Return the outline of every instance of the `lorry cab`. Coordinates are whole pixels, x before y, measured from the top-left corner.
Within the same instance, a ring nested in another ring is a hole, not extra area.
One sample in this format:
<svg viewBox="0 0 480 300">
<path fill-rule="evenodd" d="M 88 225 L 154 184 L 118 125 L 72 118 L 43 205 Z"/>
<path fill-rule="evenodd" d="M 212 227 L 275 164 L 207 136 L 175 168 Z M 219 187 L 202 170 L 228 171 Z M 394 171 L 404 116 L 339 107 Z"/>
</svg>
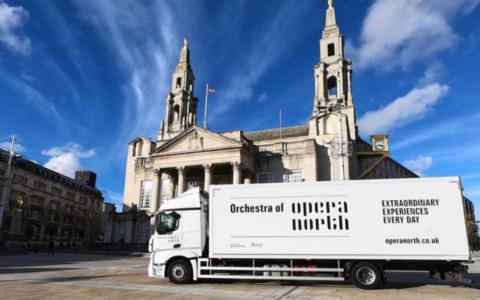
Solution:
<svg viewBox="0 0 480 300">
<path fill-rule="evenodd" d="M 149 276 L 166 277 L 166 266 L 170 265 L 172 261 L 177 260 L 183 264 L 192 264 L 192 269 L 194 267 L 190 260 L 201 256 L 206 243 L 206 209 L 201 208 L 206 206 L 206 200 L 204 194 L 198 187 L 183 194 L 178 198 L 163 205 L 156 215 L 152 236 L 149 241 L 149 251 L 152 256 L 150 260 Z"/>
</svg>

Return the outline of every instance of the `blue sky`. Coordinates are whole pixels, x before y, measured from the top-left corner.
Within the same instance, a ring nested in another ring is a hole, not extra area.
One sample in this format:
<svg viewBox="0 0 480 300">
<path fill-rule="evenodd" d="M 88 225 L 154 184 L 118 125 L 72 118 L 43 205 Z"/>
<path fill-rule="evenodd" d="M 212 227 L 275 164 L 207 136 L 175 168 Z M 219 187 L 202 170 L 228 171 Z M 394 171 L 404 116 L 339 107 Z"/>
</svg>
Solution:
<svg viewBox="0 0 480 300">
<path fill-rule="evenodd" d="M 98 173 L 98 185 L 105 193 L 106 200 L 120 203 L 123 190 L 127 143 L 137 135 L 155 138 L 163 116 L 164 100 L 184 37 L 189 37 L 193 69 L 196 76 L 196 94 L 202 101 L 207 80 L 218 92 L 209 99 L 209 128 L 218 131 L 238 129 L 252 130 L 278 127 L 278 111 L 283 110 L 283 122 L 285 126 L 303 124 L 311 114 L 313 99 L 313 67 L 319 60 L 318 42 L 324 24 L 326 1 L 316 0 L 244 0 L 149 0 L 58 0 L 28 1 L 0 0 L 0 146 L 5 147 L 11 134 L 17 134 L 20 152 L 26 157 L 67 174 L 78 168 L 90 169 Z M 392 157 L 425 176 L 462 175 L 467 197 L 474 199 L 480 214 L 480 102 L 480 54 L 480 0 L 336 0 L 335 4 L 338 21 L 347 41 L 347 56 L 353 60 L 354 73 L 353 90 L 361 136 L 367 138 L 370 133 L 390 134 Z M 203 100 L 199 109 L 198 121 L 202 122 Z"/>
</svg>

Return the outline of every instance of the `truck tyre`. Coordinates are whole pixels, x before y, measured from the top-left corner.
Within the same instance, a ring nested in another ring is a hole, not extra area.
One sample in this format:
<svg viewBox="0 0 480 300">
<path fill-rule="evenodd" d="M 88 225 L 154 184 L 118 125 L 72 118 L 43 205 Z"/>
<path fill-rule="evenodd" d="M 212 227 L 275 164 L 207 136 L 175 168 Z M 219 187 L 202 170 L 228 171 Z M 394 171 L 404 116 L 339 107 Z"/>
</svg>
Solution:
<svg viewBox="0 0 480 300">
<path fill-rule="evenodd" d="M 168 276 L 170 281 L 177 284 L 186 284 L 191 283 L 193 278 L 192 269 L 189 262 L 186 260 L 181 259 L 177 259 L 172 262 L 169 266 L 168 271 Z"/>
<path fill-rule="evenodd" d="M 355 285 L 359 288 L 369 290 L 376 289 L 380 288 L 383 284 L 383 278 L 382 273 L 378 267 L 375 264 L 367 262 L 361 262 L 353 266 L 350 278 Z"/>
</svg>

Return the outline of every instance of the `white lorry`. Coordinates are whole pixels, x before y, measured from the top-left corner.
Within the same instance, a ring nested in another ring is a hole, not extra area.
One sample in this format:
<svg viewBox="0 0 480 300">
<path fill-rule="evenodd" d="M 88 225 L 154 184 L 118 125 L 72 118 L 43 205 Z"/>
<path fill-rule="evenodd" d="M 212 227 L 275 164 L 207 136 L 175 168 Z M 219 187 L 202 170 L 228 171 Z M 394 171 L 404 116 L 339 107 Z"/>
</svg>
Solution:
<svg viewBox="0 0 480 300">
<path fill-rule="evenodd" d="M 168 277 L 174 283 L 188 283 L 202 278 L 319 281 L 350 281 L 363 289 L 374 289 L 384 285 L 386 270 L 429 270 L 432 277 L 456 279 L 468 269 L 462 263 L 471 260 L 467 236 L 461 183 L 458 177 L 442 178 L 402 179 L 239 185 L 212 185 L 208 194 L 196 188 L 162 205 L 158 213 L 155 231 L 149 242 L 150 260 L 148 269 L 149 277 Z"/>
</svg>

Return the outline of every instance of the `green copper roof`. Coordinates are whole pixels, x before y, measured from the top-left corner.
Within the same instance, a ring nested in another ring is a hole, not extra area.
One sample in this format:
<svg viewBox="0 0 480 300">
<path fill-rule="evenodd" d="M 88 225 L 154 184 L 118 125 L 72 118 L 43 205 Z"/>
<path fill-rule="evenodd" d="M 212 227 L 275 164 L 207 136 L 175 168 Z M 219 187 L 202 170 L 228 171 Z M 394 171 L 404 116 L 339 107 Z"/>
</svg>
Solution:
<svg viewBox="0 0 480 300">
<path fill-rule="evenodd" d="M 276 139 L 280 139 L 280 137 L 285 138 L 301 136 L 307 136 L 309 132 L 308 125 L 301 125 L 303 126 L 288 127 L 280 129 L 279 128 L 275 129 L 257 131 L 249 132 L 245 132 L 244 134 L 249 140 L 253 141 L 272 140 Z"/>
</svg>

